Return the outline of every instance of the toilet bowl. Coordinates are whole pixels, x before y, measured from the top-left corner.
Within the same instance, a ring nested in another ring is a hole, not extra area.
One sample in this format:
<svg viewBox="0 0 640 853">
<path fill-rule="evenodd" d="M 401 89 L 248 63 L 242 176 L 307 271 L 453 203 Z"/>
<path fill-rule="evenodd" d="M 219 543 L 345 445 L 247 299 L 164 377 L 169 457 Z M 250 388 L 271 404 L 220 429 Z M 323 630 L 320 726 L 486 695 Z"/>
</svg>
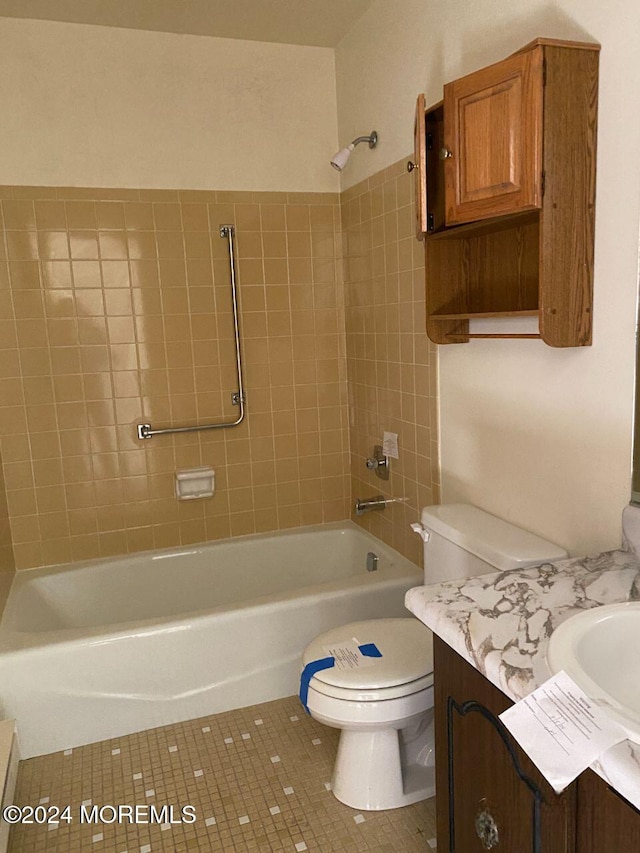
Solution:
<svg viewBox="0 0 640 853">
<path fill-rule="evenodd" d="M 335 665 L 315 673 L 309 683 L 306 704 L 309 713 L 320 722 L 342 730 L 332 781 L 332 790 L 337 799 L 351 807 L 366 810 L 393 809 L 425 799 L 435 794 L 435 775 L 433 733 L 433 657 L 431 632 L 415 618 L 372 620 L 347 624 L 320 635 L 306 649 L 303 658 L 304 666 L 334 655 Z M 373 643 L 380 657 L 357 655 L 356 648 Z"/>
<path fill-rule="evenodd" d="M 301 698 L 308 712 L 318 721 L 342 730 L 332 781 L 333 794 L 344 804 L 363 810 L 393 809 L 433 796 L 435 789 L 433 713 L 433 666 L 432 633 L 415 618 L 374 620 L 347 624 L 319 636 L 304 650 Z M 564 549 L 468 504 L 451 504 L 423 508 L 420 524 L 411 525 L 424 541 L 424 583 L 429 584 L 498 571 L 508 571 L 566 558 Z"/>
</svg>

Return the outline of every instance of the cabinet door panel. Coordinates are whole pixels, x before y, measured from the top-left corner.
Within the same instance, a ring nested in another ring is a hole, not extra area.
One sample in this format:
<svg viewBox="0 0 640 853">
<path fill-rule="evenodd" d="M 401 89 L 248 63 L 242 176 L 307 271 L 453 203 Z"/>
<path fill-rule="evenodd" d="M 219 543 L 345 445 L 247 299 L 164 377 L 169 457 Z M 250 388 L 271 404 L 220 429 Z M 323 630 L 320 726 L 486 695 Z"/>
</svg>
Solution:
<svg viewBox="0 0 640 853">
<path fill-rule="evenodd" d="M 578 785 L 578 816 L 577 849 L 580 853 L 601 853 L 607 851 L 630 852 L 640 850 L 640 813 L 632 806 L 611 790 L 607 784 L 589 769 L 580 777 Z"/>
<path fill-rule="evenodd" d="M 438 844 L 439 853 L 476 853 L 495 848 L 497 853 L 573 853 L 575 828 L 575 792 L 573 788 L 561 796 L 556 795 L 528 758 L 511 738 L 497 718 L 511 703 L 505 696 L 438 638 L 434 638 Z"/>
<path fill-rule="evenodd" d="M 448 84 L 444 90 L 445 109 L 445 164 L 447 199 L 447 224 L 455 224 L 539 207 L 541 203 L 542 139 L 542 48 L 536 48 Z"/>
<path fill-rule="evenodd" d="M 414 177 L 416 224 L 416 237 L 421 240 L 427 231 L 427 194 L 426 171 L 426 107 L 424 94 L 420 94 L 417 99 L 414 129 Z"/>
</svg>

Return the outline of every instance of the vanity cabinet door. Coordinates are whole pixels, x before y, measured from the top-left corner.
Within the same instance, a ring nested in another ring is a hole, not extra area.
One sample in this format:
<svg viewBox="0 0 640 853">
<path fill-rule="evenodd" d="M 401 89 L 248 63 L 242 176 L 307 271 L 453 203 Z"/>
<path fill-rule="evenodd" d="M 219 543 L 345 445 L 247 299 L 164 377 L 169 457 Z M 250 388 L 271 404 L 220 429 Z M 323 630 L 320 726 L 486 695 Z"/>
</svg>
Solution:
<svg viewBox="0 0 640 853">
<path fill-rule="evenodd" d="M 625 853 L 640 850 L 640 812 L 616 793 L 596 774 L 589 770 L 580 777 L 578 784 L 578 801 L 577 846 L 578 853 L 602 853 L 606 851 Z"/>
<path fill-rule="evenodd" d="M 446 195 L 446 218 L 447 226 L 541 207 L 542 157 L 543 48 L 539 46 L 459 79 L 444 87 L 445 144 L 440 153 L 445 161 Z"/>
<path fill-rule="evenodd" d="M 501 724 L 497 716 L 513 703 L 438 638 L 434 638 L 435 662 L 435 698 L 438 853 L 475 853 L 495 849 L 497 853 L 575 853 L 575 793 L 573 787 L 561 796 L 557 796 Z"/>
</svg>

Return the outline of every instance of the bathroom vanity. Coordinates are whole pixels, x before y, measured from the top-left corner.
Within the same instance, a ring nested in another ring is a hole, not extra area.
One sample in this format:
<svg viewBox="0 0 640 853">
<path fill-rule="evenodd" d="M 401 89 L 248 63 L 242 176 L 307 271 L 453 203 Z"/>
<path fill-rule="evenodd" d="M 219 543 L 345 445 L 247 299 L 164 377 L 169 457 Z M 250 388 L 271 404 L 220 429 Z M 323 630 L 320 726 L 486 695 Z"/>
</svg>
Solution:
<svg viewBox="0 0 640 853">
<path fill-rule="evenodd" d="M 496 848 L 513 853 L 536 851 L 543 853 L 625 853 L 640 849 L 640 813 L 590 769 L 561 795 L 557 795 L 513 739 L 496 725 L 497 716 L 513 704 L 506 696 L 438 637 L 434 638 L 437 808 L 439 849 L 460 853 Z"/>
<path fill-rule="evenodd" d="M 551 674 L 545 661 L 549 638 L 555 628 L 580 610 L 637 599 L 640 586 L 640 561 L 632 550 L 617 550 L 600 555 L 418 588 L 407 593 L 407 607 L 434 631 L 438 848 L 449 853 L 467 853 L 494 849 L 508 853 L 626 853 L 640 849 L 640 747 L 627 741 L 610 749 L 561 795 L 557 795 L 498 720 L 498 714 L 543 683 Z"/>
</svg>

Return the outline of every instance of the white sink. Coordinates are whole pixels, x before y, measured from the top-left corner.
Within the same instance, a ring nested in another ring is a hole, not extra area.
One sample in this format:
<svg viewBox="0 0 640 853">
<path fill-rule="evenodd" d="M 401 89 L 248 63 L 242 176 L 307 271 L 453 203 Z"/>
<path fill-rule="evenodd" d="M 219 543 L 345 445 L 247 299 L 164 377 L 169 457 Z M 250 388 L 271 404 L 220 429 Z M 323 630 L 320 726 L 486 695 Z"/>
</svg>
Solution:
<svg viewBox="0 0 640 853">
<path fill-rule="evenodd" d="M 547 661 L 553 674 L 563 670 L 594 700 L 603 702 L 608 712 L 627 732 L 629 739 L 640 744 L 640 601 L 598 607 L 581 612 L 560 625 L 551 636 L 547 653 Z"/>
</svg>

